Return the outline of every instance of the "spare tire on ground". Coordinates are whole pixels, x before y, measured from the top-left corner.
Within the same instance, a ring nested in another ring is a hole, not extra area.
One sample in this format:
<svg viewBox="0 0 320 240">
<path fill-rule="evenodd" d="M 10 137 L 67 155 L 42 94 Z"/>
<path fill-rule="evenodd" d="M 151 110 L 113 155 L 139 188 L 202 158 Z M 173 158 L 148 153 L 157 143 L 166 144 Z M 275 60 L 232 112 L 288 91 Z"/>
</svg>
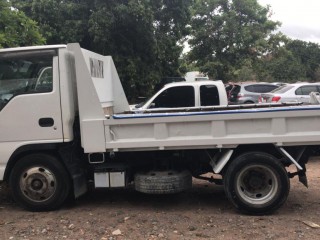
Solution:
<svg viewBox="0 0 320 240">
<path fill-rule="evenodd" d="M 178 171 L 170 170 L 172 171 L 153 171 L 142 173 L 136 173 L 134 177 L 135 190 L 145 193 L 152 194 L 165 194 L 176 193 L 184 191 L 192 187 L 192 175 L 188 170 Z"/>
</svg>

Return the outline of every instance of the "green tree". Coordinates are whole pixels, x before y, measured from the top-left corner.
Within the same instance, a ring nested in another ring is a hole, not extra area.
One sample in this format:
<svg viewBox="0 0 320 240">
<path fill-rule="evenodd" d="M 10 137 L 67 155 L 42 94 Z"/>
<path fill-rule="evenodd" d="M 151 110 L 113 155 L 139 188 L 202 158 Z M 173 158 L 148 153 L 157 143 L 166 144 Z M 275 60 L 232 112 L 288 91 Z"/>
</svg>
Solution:
<svg viewBox="0 0 320 240">
<path fill-rule="evenodd" d="M 45 40 L 39 32 L 39 29 L 36 22 L 27 17 L 24 13 L 16 9 L 12 9 L 8 2 L 5 0 L 0 0 L 0 48 L 5 47 L 11 47 L 37 45 L 44 44 Z"/>
<path fill-rule="evenodd" d="M 154 37 L 153 18 L 152 8 L 146 4 L 140 4 L 140 2 L 133 0 L 127 1 L 97 1 L 96 10 L 91 16 L 89 25 L 91 26 L 89 30 L 93 40 L 92 49 L 106 55 L 112 55 L 116 64 L 121 79 L 129 98 L 134 98 L 135 96 L 144 95 L 151 89 L 156 79 L 159 78 L 157 68 L 156 41 Z"/>
<path fill-rule="evenodd" d="M 190 5 L 192 4 L 192 0 L 153 0 L 151 2 L 152 10 L 154 14 L 154 20 L 155 36 L 157 47 L 157 53 L 161 68 L 162 76 L 176 77 L 180 76 L 184 73 L 179 71 L 179 67 L 182 63 L 180 58 L 183 50 L 183 46 L 182 42 L 186 40 L 186 36 L 189 34 L 190 30 L 187 26 L 189 24 L 191 16 L 190 9 Z"/>
<path fill-rule="evenodd" d="M 41 34 L 46 38 L 47 44 L 56 44 L 78 42 L 84 47 L 89 48 L 90 46 L 90 37 L 88 31 L 89 27 L 88 23 L 93 7 L 94 1 L 86 0 L 66 0 L 62 1 L 50 0 L 11 0 L 14 7 L 24 12 L 29 17 L 38 22 Z"/>
<path fill-rule="evenodd" d="M 302 80 L 305 80 L 306 75 L 306 71 L 304 67 L 301 63 L 299 59 L 295 57 L 293 53 L 284 48 L 281 48 L 278 52 L 270 57 L 270 59 L 265 59 L 265 63 L 264 66 L 270 74 L 272 77 L 274 81 L 290 82 L 294 82 Z"/>
<path fill-rule="evenodd" d="M 233 75 L 234 77 L 232 78 L 236 81 L 245 81 L 256 80 L 257 78 L 251 59 L 245 59 L 240 65 L 239 63 L 240 67 L 239 68 L 234 70 Z"/>
<path fill-rule="evenodd" d="M 272 62 L 276 61 L 278 57 L 279 58 L 283 57 L 285 51 L 286 53 L 285 47 L 288 42 L 290 39 L 286 36 L 280 32 L 279 33 L 273 34 L 269 36 L 264 44 L 263 51 L 263 53 L 255 59 L 252 63 L 253 68 L 256 75 L 256 80 L 269 82 L 287 80 L 285 79 L 280 80 L 278 79 L 274 75 L 279 75 L 273 68 L 272 70 L 272 66 L 276 67 L 276 64 L 272 64 Z"/>
<path fill-rule="evenodd" d="M 160 82 L 161 78 L 169 76 L 177 76 L 180 74 L 179 69 L 180 64 L 179 60 L 183 47 L 178 45 L 178 41 L 188 34 L 186 26 L 190 17 L 189 10 L 190 1 L 180 0 L 176 1 L 166 0 L 143 0 L 139 1 L 133 0 L 124 0 L 122 1 L 96 1 L 96 10 L 92 15 L 90 19 L 90 33 L 93 39 L 93 48 L 97 51 L 112 55 L 114 58 L 117 66 L 124 86 L 127 90 L 128 96 L 131 99 L 136 96 L 147 96 L 151 94 L 155 85 Z"/>
<path fill-rule="evenodd" d="M 319 69 L 320 65 L 320 48 L 319 44 L 297 40 L 290 40 L 286 45 L 286 49 L 291 52 L 296 59 L 301 63 L 305 69 L 305 79 L 313 81 L 317 81 L 317 69 Z"/>
<path fill-rule="evenodd" d="M 29 16 L 38 22 L 42 33 L 46 37 L 48 44 L 53 44 L 73 42 L 79 42 L 81 46 L 105 55 L 112 55 L 114 59 L 121 79 L 129 99 L 139 96 L 148 96 L 152 91 L 153 86 L 159 82 L 162 77 L 179 75 L 180 57 L 183 47 L 179 43 L 188 33 L 187 26 L 190 16 L 189 6 L 192 0 L 95 0 L 67 0 L 63 1 L 49 0 L 12 0 L 15 7 L 22 10 Z"/>
<path fill-rule="evenodd" d="M 318 81 L 318 72 L 320 61 L 320 48 L 318 44 L 305 42 L 300 40 L 292 40 L 279 33 L 268 40 L 268 51 L 256 62 L 255 67 L 256 71 L 258 74 L 258 79 L 262 80 L 294 82 L 299 81 Z"/>
<path fill-rule="evenodd" d="M 235 78 L 241 68 L 251 65 L 260 56 L 265 53 L 267 45 L 267 40 L 271 33 L 278 27 L 279 23 L 269 20 L 269 8 L 260 6 L 256 0 L 196 0 L 193 9 L 193 15 L 191 23 L 192 29 L 190 43 L 191 49 L 189 57 L 191 61 L 195 61 L 200 70 L 208 74 L 212 77 L 227 80 Z"/>
</svg>

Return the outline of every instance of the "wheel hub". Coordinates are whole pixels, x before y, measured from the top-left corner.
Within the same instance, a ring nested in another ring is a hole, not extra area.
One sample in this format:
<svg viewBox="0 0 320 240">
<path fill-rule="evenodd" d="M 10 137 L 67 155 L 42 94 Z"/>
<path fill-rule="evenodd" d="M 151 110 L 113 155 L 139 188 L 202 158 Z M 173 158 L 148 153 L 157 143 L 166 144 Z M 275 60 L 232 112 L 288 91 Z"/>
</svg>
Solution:
<svg viewBox="0 0 320 240">
<path fill-rule="evenodd" d="M 54 194 L 56 190 L 56 180 L 54 176 L 49 170 L 42 167 L 33 167 L 23 172 L 20 179 L 20 186 L 22 190 L 22 193 L 29 199 L 33 201 L 40 202 L 46 201 L 47 200 L 51 198 Z"/>
<path fill-rule="evenodd" d="M 249 179 L 245 179 L 244 182 L 247 186 L 250 189 L 254 191 L 255 190 L 261 189 L 265 187 L 265 180 L 264 182 L 265 176 L 262 174 L 260 174 L 255 172 L 251 172 L 247 177 Z"/>
<path fill-rule="evenodd" d="M 32 179 L 31 188 L 36 191 L 40 190 L 43 186 L 44 185 L 42 181 L 39 179 L 34 179 L 33 181 Z"/>
<path fill-rule="evenodd" d="M 246 201 L 252 204 L 262 204 L 266 203 L 272 199 L 276 193 L 278 188 L 278 184 L 277 183 L 275 174 L 267 167 L 262 165 L 253 165 L 245 168 L 241 170 L 237 179 L 237 191 L 240 196 Z"/>
</svg>

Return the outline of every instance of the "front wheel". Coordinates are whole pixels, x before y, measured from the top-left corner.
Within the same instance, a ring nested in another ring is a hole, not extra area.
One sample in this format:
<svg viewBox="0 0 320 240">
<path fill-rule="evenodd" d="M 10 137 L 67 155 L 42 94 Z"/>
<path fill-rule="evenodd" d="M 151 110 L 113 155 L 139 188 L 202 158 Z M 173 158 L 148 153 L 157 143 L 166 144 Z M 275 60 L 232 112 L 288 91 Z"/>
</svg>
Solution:
<svg viewBox="0 0 320 240">
<path fill-rule="evenodd" d="M 70 191 L 70 179 L 64 166 L 53 156 L 45 154 L 31 154 L 19 159 L 15 166 L 13 168 L 10 175 L 9 183 L 14 200 L 25 208 L 32 211 L 45 211 L 57 209 L 59 207 L 64 203 L 68 196 Z"/>
<path fill-rule="evenodd" d="M 282 164 L 272 156 L 268 154 L 260 152 L 252 152 L 243 154 L 234 159 L 228 168 L 224 178 L 224 186 L 227 197 L 239 210 L 251 214 L 267 214 L 272 212 L 279 208 L 286 200 L 289 194 L 290 184 L 287 172 Z"/>
</svg>

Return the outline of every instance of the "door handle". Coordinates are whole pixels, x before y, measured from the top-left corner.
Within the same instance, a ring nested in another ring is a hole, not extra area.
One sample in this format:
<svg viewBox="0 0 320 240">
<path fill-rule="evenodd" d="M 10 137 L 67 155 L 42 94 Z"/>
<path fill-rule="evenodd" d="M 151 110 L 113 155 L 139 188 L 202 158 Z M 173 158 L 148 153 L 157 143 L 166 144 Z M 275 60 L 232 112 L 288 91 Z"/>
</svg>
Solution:
<svg viewBox="0 0 320 240">
<path fill-rule="evenodd" d="M 42 127 L 50 127 L 54 125 L 54 119 L 52 118 L 40 118 L 39 121 L 39 126 Z"/>
</svg>

